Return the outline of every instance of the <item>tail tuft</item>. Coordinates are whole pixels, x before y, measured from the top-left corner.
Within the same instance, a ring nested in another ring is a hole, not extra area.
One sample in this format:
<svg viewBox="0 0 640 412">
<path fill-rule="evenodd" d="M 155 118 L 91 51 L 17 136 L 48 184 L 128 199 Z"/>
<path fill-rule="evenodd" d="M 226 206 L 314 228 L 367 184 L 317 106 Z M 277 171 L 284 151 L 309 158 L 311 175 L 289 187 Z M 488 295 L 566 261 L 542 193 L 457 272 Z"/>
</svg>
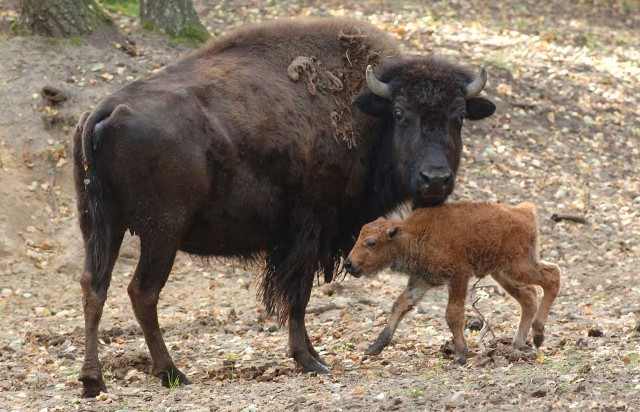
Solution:
<svg viewBox="0 0 640 412">
<path fill-rule="evenodd" d="M 94 141 L 100 137 L 101 128 L 96 127 L 98 123 L 107 118 L 111 112 L 108 106 L 103 105 L 97 108 L 91 114 L 81 116 L 76 132 L 80 134 L 78 141 L 81 145 L 81 159 L 76 159 L 76 168 L 81 168 L 75 172 L 84 178 L 81 179 L 82 184 L 77 184 L 78 197 L 83 199 L 79 204 L 82 209 L 79 214 L 86 214 L 86 218 L 80 220 L 85 240 L 85 248 L 93 281 L 94 287 L 103 282 L 107 273 L 109 264 L 111 238 L 112 236 L 108 210 L 105 203 L 103 185 L 96 168 L 94 153 Z"/>
</svg>

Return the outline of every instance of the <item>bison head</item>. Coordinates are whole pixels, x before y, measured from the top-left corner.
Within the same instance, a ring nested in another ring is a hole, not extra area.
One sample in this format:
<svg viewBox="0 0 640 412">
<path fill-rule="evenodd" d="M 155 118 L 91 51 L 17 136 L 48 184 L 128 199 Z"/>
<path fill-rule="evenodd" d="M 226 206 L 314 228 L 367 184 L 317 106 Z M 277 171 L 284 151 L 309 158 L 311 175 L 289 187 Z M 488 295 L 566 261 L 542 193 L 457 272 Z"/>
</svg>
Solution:
<svg viewBox="0 0 640 412">
<path fill-rule="evenodd" d="M 400 191 L 413 198 L 413 207 L 422 207 L 440 204 L 452 193 L 462 151 L 461 130 L 464 119 L 475 120 L 482 119 L 495 113 L 495 105 L 484 97 L 478 97 L 488 79 L 483 66 L 477 76 L 453 64 L 429 58 L 393 61 L 380 68 L 378 78 L 369 65 L 366 75 L 368 90 L 357 97 L 354 103 L 362 112 L 384 119 L 393 136 L 391 147 L 392 162 L 396 168 L 397 184 Z"/>
</svg>

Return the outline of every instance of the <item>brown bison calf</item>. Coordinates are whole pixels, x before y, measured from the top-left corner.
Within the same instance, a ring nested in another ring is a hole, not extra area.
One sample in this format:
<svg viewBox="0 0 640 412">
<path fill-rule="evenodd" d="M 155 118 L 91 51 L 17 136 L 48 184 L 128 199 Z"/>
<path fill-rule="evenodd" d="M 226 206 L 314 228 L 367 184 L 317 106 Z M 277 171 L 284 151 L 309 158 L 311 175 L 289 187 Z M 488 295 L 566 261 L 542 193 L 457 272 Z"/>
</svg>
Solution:
<svg viewBox="0 0 640 412">
<path fill-rule="evenodd" d="M 424 295 L 427 289 L 446 284 L 450 293 L 445 317 L 453 336 L 456 363 L 465 364 L 467 356 L 467 346 L 463 335 L 464 307 L 469 281 L 472 276 L 483 277 L 489 274 L 512 296 L 520 303 L 522 310 L 519 327 L 513 344 L 517 348 L 524 347 L 528 332 L 532 327 L 534 344 L 539 347 L 544 339 L 544 328 L 551 306 L 559 291 L 560 271 L 557 265 L 538 260 L 538 232 L 535 206 L 530 203 L 522 203 L 514 207 L 489 202 L 479 203 L 464 201 L 431 208 L 418 209 L 403 221 L 379 219 L 364 226 L 354 247 L 344 263 L 345 269 L 355 277 L 376 273 L 387 267 L 410 275 L 408 285 L 394 303 L 387 325 L 374 343 L 367 349 L 367 354 L 378 355 L 390 342 L 398 324 L 404 316 Z M 536 290 L 534 284 L 542 287 L 544 295 L 538 307 Z"/>
</svg>

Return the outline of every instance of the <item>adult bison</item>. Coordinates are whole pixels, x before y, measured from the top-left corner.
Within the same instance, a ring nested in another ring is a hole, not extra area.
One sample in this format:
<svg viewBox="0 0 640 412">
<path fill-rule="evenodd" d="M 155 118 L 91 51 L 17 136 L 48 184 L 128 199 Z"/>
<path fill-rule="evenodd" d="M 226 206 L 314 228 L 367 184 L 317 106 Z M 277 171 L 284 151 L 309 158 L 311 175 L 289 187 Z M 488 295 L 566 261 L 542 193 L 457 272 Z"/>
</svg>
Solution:
<svg viewBox="0 0 640 412">
<path fill-rule="evenodd" d="M 278 315 L 281 325 L 288 321 L 290 354 L 306 371 L 329 371 L 311 344 L 304 324 L 305 310 L 316 273 L 330 281 L 363 225 L 411 198 L 415 207 L 439 204 L 452 192 L 462 148 L 461 129 L 464 116 L 475 121 L 493 114 L 495 105 L 478 96 L 487 80 L 484 68 L 477 78 L 458 66 L 428 58 L 402 58 L 396 42 L 369 24 L 349 20 L 317 19 L 300 21 L 280 21 L 248 27 L 218 40 L 148 78 L 131 83 L 81 116 L 74 138 L 74 162 L 80 224 L 87 254 L 81 279 L 86 330 L 84 363 L 79 376 L 85 397 L 106 390 L 98 357 L 98 328 L 112 272 L 126 229 L 141 237 L 140 261 L 127 291 L 152 357 L 152 371 L 167 387 L 169 377 L 188 383 L 186 376 L 177 369 L 165 345 L 158 325 L 157 302 L 178 250 L 197 255 L 265 259 L 259 290 L 267 310 Z M 366 66 L 377 66 L 378 78 Z"/>
</svg>

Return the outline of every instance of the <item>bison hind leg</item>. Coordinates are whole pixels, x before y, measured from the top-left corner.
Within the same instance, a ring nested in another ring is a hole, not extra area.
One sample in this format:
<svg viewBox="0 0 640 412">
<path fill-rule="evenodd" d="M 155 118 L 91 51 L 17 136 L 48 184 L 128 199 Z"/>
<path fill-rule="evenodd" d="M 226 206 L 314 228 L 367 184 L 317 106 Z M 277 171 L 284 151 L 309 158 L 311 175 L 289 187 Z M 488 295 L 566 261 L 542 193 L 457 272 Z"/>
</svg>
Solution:
<svg viewBox="0 0 640 412">
<path fill-rule="evenodd" d="M 157 307 L 159 297 L 171 271 L 178 248 L 179 242 L 179 236 L 169 236 L 164 239 L 154 234 L 144 234 L 140 236 L 141 248 L 140 259 L 134 275 L 128 287 L 128 291 L 134 312 L 142 331 L 151 356 L 152 364 L 152 374 L 161 379 L 164 386 L 170 388 L 190 383 L 186 376 L 176 367 L 168 351 L 161 333 L 158 320 Z"/>
<path fill-rule="evenodd" d="M 117 258 L 124 234 L 124 230 L 114 230 L 109 231 L 110 235 L 106 241 L 109 245 L 108 255 L 103 266 L 96 264 L 96 257 L 91 248 L 87 248 L 84 266 L 80 281 L 83 295 L 83 304 L 85 327 L 85 350 L 83 364 L 78 377 L 83 384 L 81 396 L 85 398 L 94 397 L 107 390 L 102 373 L 102 367 L 99 360 L 98 347 L 98 330 L 111 279 L 111 274 Z M 83 232 L 86 241 L 89 236 L 85 225 Z"/>
</svg>

